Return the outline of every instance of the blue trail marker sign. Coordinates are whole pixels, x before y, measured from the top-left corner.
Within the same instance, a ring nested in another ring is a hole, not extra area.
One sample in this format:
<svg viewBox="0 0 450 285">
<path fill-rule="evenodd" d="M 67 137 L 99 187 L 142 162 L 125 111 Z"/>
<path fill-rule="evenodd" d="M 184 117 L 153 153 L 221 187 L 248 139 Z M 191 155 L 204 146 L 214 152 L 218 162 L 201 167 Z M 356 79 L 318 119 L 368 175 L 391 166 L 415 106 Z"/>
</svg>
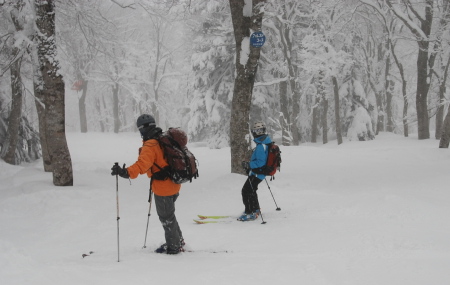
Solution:
<svg viewBox="0 0 450 285">
<path fill-rule="evenodd" d="M 260 31 L 256 32 L 254 32 L 250 37 L 250 42 L 251 46 L 256 47 L 261 47 L 264 45 L 266 38 L 264 34 Z"/>
</svg>

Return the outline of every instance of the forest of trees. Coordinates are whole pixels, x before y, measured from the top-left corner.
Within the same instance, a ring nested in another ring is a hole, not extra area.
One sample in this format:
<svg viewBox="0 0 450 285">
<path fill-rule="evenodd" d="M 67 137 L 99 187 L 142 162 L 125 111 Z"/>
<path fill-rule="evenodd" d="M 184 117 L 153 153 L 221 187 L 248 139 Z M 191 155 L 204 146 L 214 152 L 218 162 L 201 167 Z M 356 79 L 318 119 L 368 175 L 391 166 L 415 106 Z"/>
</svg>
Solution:
<svg viewBox="0 0 450 285">
<path fill-rule="evenodd" d="M 343 139 L 364 141 L 373 139 L 381 132 L 392 132 L 406 136 L 416 132 L 419 139 L 439 139 L 439 147 L 448 148 L 450 139 L 450 116 L 448 112 L 448 74 L 450 62 L 450 5 L 448 0 L 228 0 L 195 1 L 191 0 L 57 0 L 51 1 L 29 0 L 0 0 L 0 152 L 2 159 L 11 164 L 34 160 L 42 156 L 45 170 L 53 172 L 55 185 L 71 185 L 73 181 L 70 157 L 64 131 L 87 132 L 136 132 L 135 120 L 142 113 L 151 113 L 163 129 L 174 126 L 187 130 L 191 142 L 202 141 L 212 148 L 231 147 L 236 155 L 231 171 L 239 172 L 238 162 L 248 144 L 249 122 L 264 120 L 272 137 L 281 144 L 287 146 L 310 142 L 328 143 L 331 139 L 341 144 Z M 262 31 L 267 39 L 262 47 L 250 47 L 249 36 L 256 31 Z"/>
</svg>

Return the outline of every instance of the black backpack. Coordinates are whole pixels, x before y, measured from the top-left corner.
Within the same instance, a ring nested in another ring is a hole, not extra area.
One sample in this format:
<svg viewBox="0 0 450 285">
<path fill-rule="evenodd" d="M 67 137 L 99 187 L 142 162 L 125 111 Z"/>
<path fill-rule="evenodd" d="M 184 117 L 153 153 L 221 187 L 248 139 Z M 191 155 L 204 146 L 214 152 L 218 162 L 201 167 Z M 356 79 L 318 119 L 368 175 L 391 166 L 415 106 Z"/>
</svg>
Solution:
<svg viewBox="0 0 450 285">
<path fill-rule="evenodd" d="M 165 158 L 169 166 L 162 168 L 156 164 L 155 165 L 161 170 L 153 174 L 152 178 L 158 180 L 163 180 L 170 178 L 174 183 L 181 184 L 188 181 L 191 182 L 199 176 L 197 166 L 197 161 L 195 157 L 188 149 L 186 145 L 187 143 L 187 136 L 185 132 L 178 128 L 169 128 L 169 130 L 161 134 L 157 139 L 164 154 L 164 158 Z"/>
</svg>

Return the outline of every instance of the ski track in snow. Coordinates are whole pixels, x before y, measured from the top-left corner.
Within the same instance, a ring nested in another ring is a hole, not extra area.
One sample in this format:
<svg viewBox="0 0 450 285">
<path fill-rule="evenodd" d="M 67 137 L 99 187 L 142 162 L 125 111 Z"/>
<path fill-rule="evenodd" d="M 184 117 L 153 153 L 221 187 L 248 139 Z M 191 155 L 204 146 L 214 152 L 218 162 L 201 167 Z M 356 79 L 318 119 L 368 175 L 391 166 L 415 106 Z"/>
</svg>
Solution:
<svg viewBox="0 0 450 285">
<path fill-rule="evenodd" d="M 371 142 L 346 142 L 339 146 L 333 141 L 328 144 L 303 144 L 297 147 L 281 147 L 283 163 L 274 181 L 268 181 L 281 212 L 276 207 L 265 181 L 260 184 L 258 192 L 265 224 L 260 219 L 250 222 L 239 222 L 232 218 L 223 223 L 199 225 L 192 221 L 199 215 L 230 215 L 236 218 L 243 210 L 240 191 L 245 180 L 244 176 L 230 173 L 230 149 L 210 149 L 192 144 L 191 149 L 199 161 L 200 177 L 192 183 L 183 184 L 176 212 L 189 251 L 173 257 L 152 253 L 165 239 L 153 204 L 146 245 L 143 249 L 148 209 L 148 195 L 149 179 L 143 176 L 130 181 L 119 178 L 120 258 L 118 263 L 117 240 L 116 182 L 109 172 L 114 162 L 130 165 L 135 162 L 141 142 L 138 133 L 105 134 L 99 133 L 68 133 L 68 141 L 74 168 L 74 187 L 54 187 L 50 173 L 43 173 L 42 160 L 16 167 L 0 161 L 0 284 L 65 284 L 197 284 L 349 284 L 353 285 L 448 284 L 450 263 L 450 192 L 448 188 L 450 153 L 447 149 L 439 149 L 437 140 L 418 141 L 416 136 L 408 138 L 384 133 Z"/>
</svg>

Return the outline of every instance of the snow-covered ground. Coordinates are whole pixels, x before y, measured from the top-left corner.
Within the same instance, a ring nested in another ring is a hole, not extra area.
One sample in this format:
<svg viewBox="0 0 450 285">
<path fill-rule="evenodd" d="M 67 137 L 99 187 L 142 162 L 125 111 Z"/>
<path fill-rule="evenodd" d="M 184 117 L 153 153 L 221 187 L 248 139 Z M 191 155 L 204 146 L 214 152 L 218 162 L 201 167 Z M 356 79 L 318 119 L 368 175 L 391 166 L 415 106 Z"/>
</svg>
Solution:
<svg viewBox="0 0 450 285">
<path fill-rule="evenodd" d="M 131 164 L 135 161 L 141 141 L 137 133 L 108 134 L 92 133 L 68 133 L 68 140 L 74 168 L 74 187 L 53 187 L 51 174 L 43 172 L 42 161 L 17 167 L 0 162 L 0 285 L 97 284 L 187 284 L 268 284 L 425 285 L 447 285 L 450 281 L 450 200 L 449 176 L 450 150 L 438 148 L 437 140 L 418 141 L 416 137 L 405 138 L 390 134 L 380 134 L 374 141 L 319 144 L 304 144 L 298 147 L 282 147 L 282 169 L 269 184 L 281 212 L 276 207 L 265 181 L 261 184 L 258 192 L 265 222 L 239 222 L 231 218 L 223 223 L 199 225 L 192 222 L 196 215 L 239 215 L 243 209 L 240 192 L 246 177 L 230 173 L 229 149 L 211 150 L 199 144 L 189 146 L 200 162 L 200 177 L 192 183 L 184 184 L 177 205 L 177 216 L 189 249 L 193 251 L 171 256 L 157 254 L 152 251 L 163 242 L 163 231 L 153 206 L 151 213 L 147 242 L 143 250 L 148 209 L 148 180 L 145 175 L 130 181 L 119 178 L 120 263 L 118 262 L 117 235 L 116 180 L 109 173 L 114 162 Z M 84 258 L 91 251 L 95 252 Z"/>
</svg>

